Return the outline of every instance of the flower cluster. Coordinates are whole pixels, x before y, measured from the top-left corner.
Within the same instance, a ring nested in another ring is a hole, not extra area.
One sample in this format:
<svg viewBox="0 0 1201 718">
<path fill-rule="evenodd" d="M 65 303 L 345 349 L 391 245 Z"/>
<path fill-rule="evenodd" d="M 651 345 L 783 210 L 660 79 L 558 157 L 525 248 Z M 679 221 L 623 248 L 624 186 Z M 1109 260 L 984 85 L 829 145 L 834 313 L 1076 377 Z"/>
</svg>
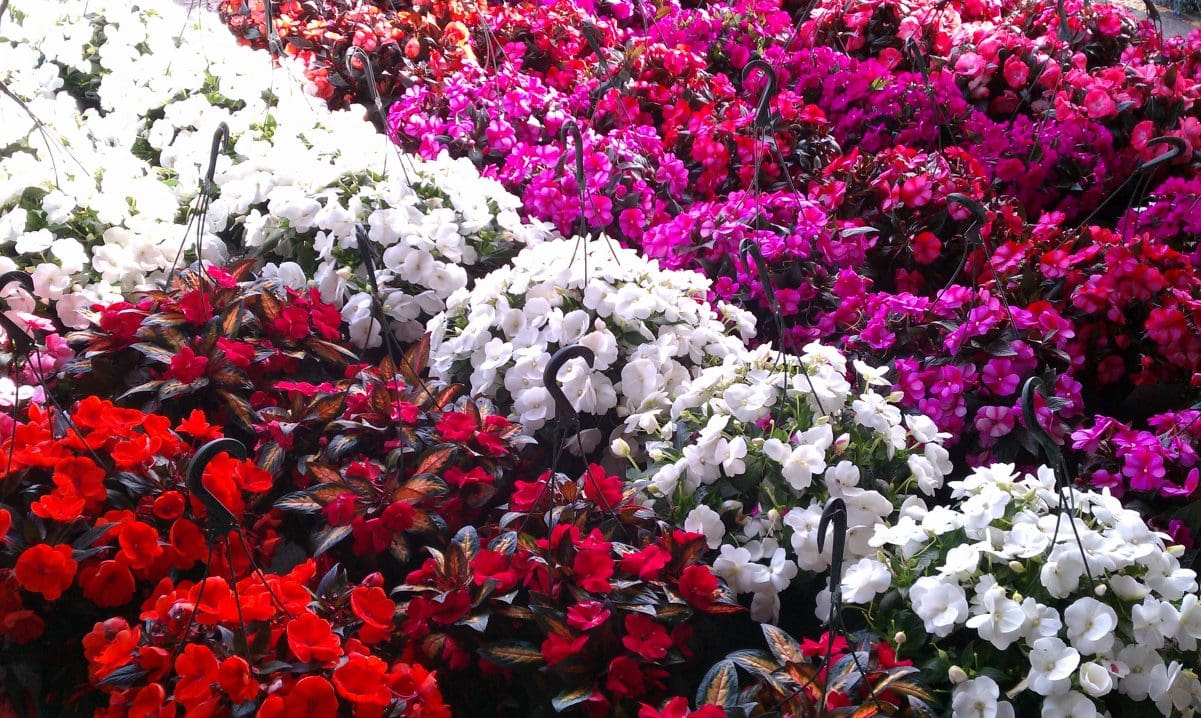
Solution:
<svg viewBox="0 0 1201 718">
<path fill-rule="evenodd" d="M 652 462 L 634 484 L 641 488 L 647 504 L 671 523 L 705 534 L 710 549 L 721 549 L 713 568 L 739 594 L 753 594 L 751 615 L 762 622 L 778 620 L 782 594 L 802 570 L 808 577 L 829 569 L 832 549 L 819 550 L 818 526 L 827 501 L 840 498 L 847 504 L 846 560 L 852 561 L 876 552 L 867 544 L 876 525 L 893 513 L 895 497 L 916 491 L 932 496 L 952 468 L 942 441 L 946 438 L 925 415 L 902 416 L 897 395 L 879 393 L 887 370 L 855 362 L 856 385 L 849 383 L 847 359 L 835 350 L 812 343 L 801 356 L 777 355 L 765 346 L 705 370 L 684 386 L 660 424 L 638 436 Z M 889 582 L 887 573 L 862 579 Z"/>
<path fill-rule="evenodd" d="M 355 238 L 360 224 L 367 232 L 386 311 L 398 336 L 413 340 L 451 292 L 468 285 L 472 268 L 485 268 L 527 241 L 537 241 L 545 232 L 518 219 L 516 199 L 463 160 L 398 158 L 359 112 L 329 110 L 294 82 L 295 62 L 274 69 L 268 55 L 240 46 L 206 15 L 204 26 L 173 6 L 161 11 L 108 2 L 90 6 L 60 5 L 52 12 L 15 3 L 0 33 L 1 78 L 26 105 L 3 104 L 0 143 L 9 149 L 0 162 L 0 245 L 8 245 L 0 270 L 30 270 L 38 300 L 54 303 L 60 321 L 75 329 L 87 324 L 80 312 L 94 302 L 112 303 L 124 292 L 155 282 L 188 258 L 221 262 L 235 254 L 268 260 L 268 273 L 297 290 L 318 286 L 323 300 L 343 309 L 357 342 L 379 344 L 379 329 L 367 329 L 368 283 Z M 214 132 L 222 122 L 229 127 L 229 142 L 219 151 L 205 217 L 195 216 Z"/>
<path fill-rule="evenodd" d="M 895 524 L 879 526 L 870 542 L 881 549 L 880 557 L 864 559 L 892 580 L 860 591 L 846 591 L 855 567 L 844 578 L 844 597 L 851 603 L 868 603 L 875 594 L 899 594 L 913 612 L 911 621 L 899 613 L 878 613 L 868 619 L 884 636 L 903 631 L 907 637 L 904 652 L 925 653 L 936 649 L 940 666 L 927 677 L 945 677 L 955 685 L 952 701 L 957 715 L 1025 715 L 1041 702 L 1043 716 L 1100 716 L 1111 692 L 1137 702 L 1151 701 L 1164 716 L 1197 710 L 1201 687 L 1195 672 L 1201 615 L 1195 571 L 1180 567 L 1178 554 L 1135 513 L 1109 494 L 1058 487 L 1052 470 L 1042 467 L 1034 474 L 1018 474 L 1012 465 L 995 463 L 949 485 L 957 504 L 931 507 L 916 497 L 906 501 Z"/>
<path fill-rule="evenodd" d="M 685 382 L 704 367 L 745 349 L 741 339 L 730 334 L 731 328 L 746 337 L 754 333 L 754 322 L 750 315 L 730 305 L 719 305 L 720 315 L 705 301 L 709 286 L 700 274 L 659 269 L 659 265 L 604 239 L 579 238 L 547 242 L 520 252 L 508 265 L 479 280 L 471 291 L 459 292 L 448 300 L 447 311 L 431 320 L 432 369 L 436 376 L 470 383 L 472 391 L 486 393 L 512 412 L 528 430 L 536 430 L 554 416 L 554 401 L 542 378 L 552 352 L 572 344 L 589 348 L 595 356 L 591 368 L 581 359 L 572 359 L 560 370 L 560 386 L 576 411 L 603 417 L 612 413 L 631 429 L 643 425 L 657 426 Z M 595 447 L 599 436 L 585 441 Z"/>
</svg>

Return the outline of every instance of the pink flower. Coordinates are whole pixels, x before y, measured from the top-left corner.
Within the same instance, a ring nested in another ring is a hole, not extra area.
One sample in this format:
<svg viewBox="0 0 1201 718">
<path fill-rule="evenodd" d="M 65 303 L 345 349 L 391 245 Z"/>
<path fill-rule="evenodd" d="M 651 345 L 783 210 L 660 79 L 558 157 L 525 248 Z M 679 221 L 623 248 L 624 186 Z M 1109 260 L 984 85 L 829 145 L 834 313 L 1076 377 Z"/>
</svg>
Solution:
<svg viewBox="0 0 1201 718">
<path fill-rule="evenodd" d="M 1029 68 L 1026 62 L 1015 54 L 1008 57 L 1003 66 L 1003 75 L 1007 83 L 1014 89 L 1020 89 L 1025 87 L 1029 79 Z"/>
<path fill-rule="evenodd" d="M 1093 119 L 1102 119 L 1117 114 L 1117 109 L 1115 104 L 1109 94 L 1104 89 L 1097 87 L 1093 87 L 1085 94 L 1084 105 L 1088 116 Z"/>
</svg>

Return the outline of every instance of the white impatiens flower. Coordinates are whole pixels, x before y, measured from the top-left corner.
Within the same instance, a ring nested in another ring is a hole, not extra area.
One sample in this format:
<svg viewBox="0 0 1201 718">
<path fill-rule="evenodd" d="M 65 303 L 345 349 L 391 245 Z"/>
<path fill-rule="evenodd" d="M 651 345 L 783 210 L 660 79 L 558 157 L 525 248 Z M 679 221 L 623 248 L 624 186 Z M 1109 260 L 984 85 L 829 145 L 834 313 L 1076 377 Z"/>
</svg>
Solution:
<svg viewBox="0 0 1201 718">
<path fill-rule="evenodd" d="M 921 577 L 910 589 L 909 597 L 916 615 L 923 620 L 927 631 L 938 636 L 948 636 L 957 623 L 963 623 L 968 617 L 968 605 L 965 591 L 956 584 L 943 581 L 933 577 Z"/>
<path fill-rule="evenodd" d="M 1030 665 L 1027 681 L 1031 690 L 1044 696 L 1049 696 L 1066 693 L 1070 688 L 1071 683 L 1070 678 L 1080 664 L 1080 654 L 1076 649 L 1069 646 L 1057 637 L 1046 637 L 1037 640 L 1032 645 L 1029 657 Z"/>
<path fill-rule="evenodd" d="M 1070 691 L 1062 694 L 1049 696 L 1044 702 L 1041 713 L 1041 718 L 1095 718 L 1098 714 L 1097 708 L 1093 701 L 1086 696 L 1074 691 Z"/>
<path fill-rule="evenodd" d="M 714 572 L 726 582 L 735 591 L 741 593 L 748 593 L 753 591 L 754 587 L 768 581 L 768 568 L 761 564 L 754 562 L 750 551 L 742 547 L 735 547 L 728 544 L 723 544 L 719 555 L 713 563 Z"/>
<path fill-rule="evenodd" d="M 725 527 L 719 514 L 711 508 L 705 505 L 701 505 L 689 512 L 684 522 L 684 529 L 690 532 L 704 534 L 709 549 L 716 549 L 720 546 L 725 533 Z"/>
<path fill-rule="evenodd" d="M 1113 687 L 1113 676 L 1107 668 L 1098 663 L 1092 661 L 1083 663 L 1080 667 L 1077 681 L 1080 687 L 1084 692 L 1093 697 L 1100 697 L 1109 693 Z"/>
<path fill-rule="evenodd" d="M 1067 629 L 1067 635 L 1073 647 L 1082 653 L 1094 655 L 1107 653 L 1114 643 L 1114 632 L 1118 624 L 1117 615 L 1113 608 L 1091 597 L 1086 596 L 1077 600 L 1064 611 L 1063 619 Z"/>
<path fill-rule="evenodd" d="M 952 695 L 952 708 L 955 718 L 1014 718 L 1014 712 L 1011 703 L 999 701 L 1000 689 L 996 681 L 986 675 L 962 682 L 956 686 Z"/>
<path fill-rule="evenodd" d="M 846 568 L 841 583 L 841 588 L 844 600 L 849 603 L 856 604 L 864 604 L 888 590 L 891 584 L 892 577 L 885 565 L 878 561 L 870 558 L 863 558 Z"/>
</svg>

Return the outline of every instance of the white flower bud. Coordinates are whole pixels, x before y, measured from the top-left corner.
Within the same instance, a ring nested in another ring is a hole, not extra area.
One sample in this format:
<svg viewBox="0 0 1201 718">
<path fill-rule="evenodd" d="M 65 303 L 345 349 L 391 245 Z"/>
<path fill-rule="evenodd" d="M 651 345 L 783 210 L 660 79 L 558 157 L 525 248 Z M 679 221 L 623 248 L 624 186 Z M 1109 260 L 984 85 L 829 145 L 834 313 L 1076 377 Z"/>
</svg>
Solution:
<svg viewBox="0 0 1201 718">
<path fill-rule="evenodd" d="M 631 455 L 631 448 L 625 440 L 621 438 L 618 438 L 613 440 L 610 447 L 613 454 L 619 458 L 625 459 L 629 459 Z"/>
<path fill-rule="evenodd" d="M 904 645 L 907 641 L 907 634 L 903 631 L 899 631 L 894 635 L 893 640 L 894 645 L 899 646 Z"/>
<path fill-rule="evenodd" d="M 1021 574 L 1025 572 L 1025 567 L 1024 563 L 1016 560 L 1009 562 L 1008 566 L 1010 570 L 1017 574 Z"/>
<path fill-rule="evenodd" d="M 968 677 L 965 671 L 957 665 L 952 665 L 948 671 L 948 678 L 952 684 L 957 685 L 966 681 Z"/>
</svg>

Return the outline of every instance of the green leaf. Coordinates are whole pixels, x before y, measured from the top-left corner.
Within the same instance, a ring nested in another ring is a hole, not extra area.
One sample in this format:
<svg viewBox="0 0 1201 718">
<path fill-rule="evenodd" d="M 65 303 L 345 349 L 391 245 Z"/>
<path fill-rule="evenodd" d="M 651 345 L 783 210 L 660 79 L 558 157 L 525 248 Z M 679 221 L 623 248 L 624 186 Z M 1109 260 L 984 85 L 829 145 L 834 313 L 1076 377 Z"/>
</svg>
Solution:
<svg viewBox="0 0 1201 718">
<path fill-rule="evenodd" d="M 587 700 L 593 694 L 593 689 L 591 685 L 581 685 L 565 689 L 552 699 L 552 706 L 556 712 L 562 712 L 570 707 L 581 703 Z"/>
<path fill-rule="evenodd" d="M 784 631 L 775 626 L 763 624 L 762 629 L 768 646 L 774 656 L 781 664 L 790 663 L 799 663 L 805 660 L 799 643 Z"/>
<path fill-rule="evenodd" d="M 510 641 L 499 641 L 491 646 L 481 647 L 478 652 L 485 659 L 500 666 L 508 668 L 533 668 L 543 663 L 543 658 L 539 649 L 531 643 L 523 641 Z"/>
<path fill-rule="evenodd" d="M 351 526 L 348 525 L 344 526 L 328 526 L 320 530 L 314 538 L 313 558 L 316 558 L 348 536 L 349 536 L 352 530 Z"/>
<path fill-rule="evenodd" d="M 305 491 L 297 491 L 281 497 L 274 503 L 274 507 L 289 511 L 311 514 L 320 513 L 323 507 Z"/>
<path fill-rule="evenodd" d="M 706 673 L 698 688 L 696 696 L 696 702 L 698 706 L 709 704 L 731 707 L 736 701 L 739 693 L 739 686 L 735 664 L 732 660 L 727 659 L 718 662 Z"/>
</svg>

